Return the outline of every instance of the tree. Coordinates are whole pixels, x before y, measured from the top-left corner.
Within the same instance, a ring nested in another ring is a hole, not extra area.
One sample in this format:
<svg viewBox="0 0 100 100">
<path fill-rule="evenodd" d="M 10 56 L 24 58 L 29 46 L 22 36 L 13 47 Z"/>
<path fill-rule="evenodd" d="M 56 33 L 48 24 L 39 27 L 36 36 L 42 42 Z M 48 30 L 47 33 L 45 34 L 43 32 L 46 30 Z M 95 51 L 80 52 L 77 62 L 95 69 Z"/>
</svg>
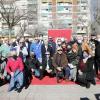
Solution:
<svg viewBox="0 0 100 100">
<path fill-rule="evenodd" d="M 92 0 L 94 1 L 91 0 L 91 1 L 94 5 L 92 8 L 92 12 L 91 10 L 92 14 L 92 23 L 91 27 L 93 34 L 97 34 L 95 35 L 100 34 L 99 31 L 100 33 L 100 8 L 99 3 L 100 5 L 100 0 L 95 0 L 97 1 Z"/>
<path fill-rule="evenodd" d="M 11 37 L 11 32 L 14 26 L 16 26 L 22 19 L 26 17 L 27 13 L 20 10 L 18 8 L 15 4 L 15 1 L 13 0 L 0 0 L 0 12 L 2 19 L 3 20 L 4 20 L 8 27 L 9 33 L 9 40 Z"/>
</svg>

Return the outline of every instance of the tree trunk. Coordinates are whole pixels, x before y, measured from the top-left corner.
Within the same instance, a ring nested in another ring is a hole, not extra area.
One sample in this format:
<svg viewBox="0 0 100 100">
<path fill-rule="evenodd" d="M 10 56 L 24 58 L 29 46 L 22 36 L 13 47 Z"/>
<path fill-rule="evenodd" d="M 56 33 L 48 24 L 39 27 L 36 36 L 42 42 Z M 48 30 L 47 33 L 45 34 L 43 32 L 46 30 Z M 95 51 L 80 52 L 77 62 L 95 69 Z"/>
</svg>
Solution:
<svg viewBox="0 0 100 100">
<path fill-rule="evenodd" d="M 11 38 L 11 34 L 12 28 L 9 28 L 9 41 Z"/>
</svg>

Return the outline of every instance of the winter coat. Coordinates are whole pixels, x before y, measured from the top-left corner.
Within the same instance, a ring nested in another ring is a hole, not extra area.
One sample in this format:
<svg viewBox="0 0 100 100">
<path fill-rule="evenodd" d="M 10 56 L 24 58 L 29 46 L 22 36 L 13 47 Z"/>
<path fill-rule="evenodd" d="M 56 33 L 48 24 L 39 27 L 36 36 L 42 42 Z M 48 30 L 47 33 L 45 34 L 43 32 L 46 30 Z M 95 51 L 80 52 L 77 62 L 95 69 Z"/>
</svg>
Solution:
<svg viewBox="0 0 100 100">
<path fill-rule="evenodd" d="M 23 71 L 24 69 L 24 65 L 22 59 L 19 57 L 16 58 L 18 59 L 14 59 L 13 57 L 10 57 L 7 62 L 6 68 L 5 66 L 7 72 L 10 74 L 12 72 L 14 72 L 19 69 L 19 71 Z"/>
<path fill-rule="evenodd" d="M 41 65 L 37 58 L 33 58 L 33 59 L 29 57 L 30 58 L 27 58 L 25 62 L 25 66 L 30 70 L 31 68 L 34 69 L 39 69 Z"/>
<path fill-rule="evenodd" d="M 88 59 L 85 64 L 84 62 L 83 64 L 83 61 L 80 61 L 79 68 L 77 69 L 80 69 L 83 73 L 84 74 L 86 75 L 86 79 L 89 80 L 90 80 L 94 79 L 95 75 L 94 61 L 94 57 L 92 57 L 88 58 Z"/>
<path fill-rule="evenodd" d="M 53 65 L 55 68 L 59 67 L 63 67 L 63 68 L 67 66 L 68 65 L 68 61 L 66 55 L 64 53 L 60 54 L 56 53 L 55 55 L 54 53 L 53 60 Z"/>
</svg>

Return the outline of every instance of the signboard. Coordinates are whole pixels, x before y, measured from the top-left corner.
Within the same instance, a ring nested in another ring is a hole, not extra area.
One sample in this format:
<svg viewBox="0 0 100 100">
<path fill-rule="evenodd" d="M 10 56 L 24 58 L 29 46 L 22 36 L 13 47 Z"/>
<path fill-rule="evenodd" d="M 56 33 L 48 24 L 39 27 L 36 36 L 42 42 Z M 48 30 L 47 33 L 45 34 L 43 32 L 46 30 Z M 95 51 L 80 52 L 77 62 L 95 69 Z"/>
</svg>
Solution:
<svg viewBox="0 0 100 100">
<path fill-rule="evenodd" d="M 61 38 L 62 39 L 66 39 L 64 40 L 70 41 L 71 40 L 72 30 L 70 29 L 50 29 L 52 30 L 48 30 L 48 37 L 52 37 L 56 43 L 57 39 Z"/>
</svg>

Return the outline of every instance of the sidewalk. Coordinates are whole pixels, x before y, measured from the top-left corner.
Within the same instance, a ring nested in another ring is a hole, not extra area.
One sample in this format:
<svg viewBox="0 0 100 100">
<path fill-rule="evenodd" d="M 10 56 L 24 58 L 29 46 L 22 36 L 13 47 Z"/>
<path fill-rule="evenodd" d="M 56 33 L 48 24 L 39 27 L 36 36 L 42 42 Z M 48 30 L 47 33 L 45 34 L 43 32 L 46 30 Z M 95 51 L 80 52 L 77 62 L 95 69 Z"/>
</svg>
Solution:
<svg viewBox="0 0 100 100">
<path fill-rule="evenodd" d="M 100 98 L 98 99 L 95 98 L 95 94 L 100 94 L 100 85 L 93 86 L 92 85 L 90 89 L 86 89 L 85 87 L 78 86 L 80 85 L 73 84 L 73 85 L 48 85 L 42 86 L 44 85 L 32 85 L 27 89 L 25 90 L 24 88 L 21 93 L 16 93 L 18 92 L 13 91 L 9 93 L 10 92 L 7 92 L 8 85 L 7 85 L 0 87 L 0 100 L 100 100 Z M 79 98 L 84 98 L 86 97 L 90 99 L 81 99 Z"/>
</svg>

